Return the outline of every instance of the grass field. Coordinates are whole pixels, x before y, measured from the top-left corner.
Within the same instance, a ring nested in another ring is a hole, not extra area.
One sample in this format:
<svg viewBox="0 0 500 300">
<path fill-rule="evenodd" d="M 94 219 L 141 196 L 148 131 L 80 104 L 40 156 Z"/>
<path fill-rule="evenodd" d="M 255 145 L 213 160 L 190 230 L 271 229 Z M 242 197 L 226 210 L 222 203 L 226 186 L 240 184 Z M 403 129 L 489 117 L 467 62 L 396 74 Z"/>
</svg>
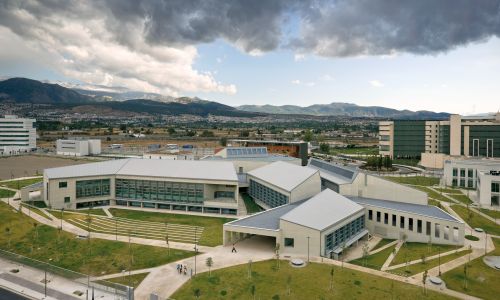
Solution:
<svg viewBox="0 0 500 300">
<path fill-rule="evenodd" d="M 386 245 L 396 240 L 392 239 L 381 239 L 375 246 L 371 251 L 373 251 Z"/>
<path fill-rule="evenodd" d="M 442 279 L 445 281 L 447 288 L 485 299 L 498 299 L 498 295 L 500 294 L 499 273 L 500 271 L 494 269 L 486 265 L 483 261 L 483 257 L 479 257 L 468 264 L 468 288 L 464 290 L 464 266 L 458 267 L 443 274 Z M 495 250 L 487 254 L 492 255 L 500 256 L 500 239 L 493 239 L 495 246 Z"/>
<path fill-rule="evenodd" d="M 229 218 L 223 218 L 203 216 L 189 215 L 154 212 L 146 212 L 142 211 L 111 208 L 110 212 L 116 217 L 154 222 L 168 223 L 203 227 L 204 230 L 199 243 L 206 246 L 216 246 L 222 244 L 222 230 L 223 224 L 233 220 Z"/>
<path fill-rule="evenodd" d="M 0 187 L 0 198 L 11 198 L 17 193 L 15 192 L 10 190 L 2 189 Z"/>
<path fill-rule="evenodd" d="M 482 208 L 478 210 L 482 211 L 481 212 L 493 218 L 500 219 L 500 211 L 498 210 L 491 210 Z"/>
<path fill-rule="evenodd" d="M 471 210 L 468 211 L 466 207 L 458 205 L 452 205 L 451 208 L 465 221 L 473 228 L 477 228 L 478 227 L 483 229 L 489 234 L 500 235 L 500 226 L 489 220 L 476 213 Z"/>
<path fill-rule="evenodd" d="M 22 206 L 29 210 L 28 212 L 29 216 L 31 213 L 34 213 L 43 217 L 49 220 L 51 220 L 51 218 L 42 212 L 39 208 L 27 205 L 23 203 Z"/>
<path fill-rule="evenodd" d="M 334 267 L 333 287 L 330 291 L 331 265 L 312 263 L 302 268 L 293 268 L 286 261 L 282 261 L 280 269 L 275 271 L 275 261 L 265 261 L 252 264 L 252 277 L 248 279 L 248 265 L 241 265 L 214 271 L 210 277 L 208 273 L 200 274 L 185 284 L 170 297 L 174 299 L 196 299 L 193 292 L 199 288 L 200 299 L 321 299 L 329 300 L 334 299 L 391 299 L 403 299 L 411 295 L 413 299 L 452 299 L 451 297 L 431 291 L 425 297 L 422 289 L 416 286 L 345 268 Z"/>
<path fill-rule="evenodd" d="M 453 202 L 451 200 L 437 192 L 427 187 L 423 186 L 416 186 L 414 187 L 428 194 L 428 197 L 441 201 L 449 202 Z"/>
<path fill-rule="evenodd" d="M 356 148 L 331 148 L 330 153 L 330 154 L 334 155 L 339 154 L 344 154 L 355 155 L 353 154 L 362 155 L 378 155 L 379 153 L 378 147 L 358 147 Z"/>
<path fill-rule="evenodd" d="M 393 162 L 393 164 L 397 164 L 410 166 L 414 166 L 414 167 L 418 165 L 419 161 L 418 159 L 394 159 Z"/>
<path fill-rule="evenodd" d="M 26 186 L 39 182 L 40 182 L 44 179 L 42 177 L 38 177 L 36 178 L 19 180 L 5 181 L 1 181 L 0 184 L 1 185 L 14 189 L 20 189 Z"/>
<path fill-rule="evenodd" d="M 431 177 L 417 176 L 401 177 L 387 176 L 383 178 L 399 183 L 406 184 L 414 185 L 427 186 L 431 186 L 435 185 L 439 183 L 439 178 Z"/>
<path fill-rule="evenodd" d="M 438 258 L 430 260 L 427 260 L 425 264 L 421 262 L 416 264 L 408 265 L 408 267 L 403 267 L 396 269 L 390 270 L 389 272 L 399 275 L 406 276 L 412 276 L 438 266 L 440 261 L 441 265 L 445 263 L 453 260 L 468 254 L 471 253 L 471 250 L 463 250 L 446 256 L 442 256 L 439 260 Z"/>
<path fill-rule="evenodd" d="M 462 194 L 462 192 L 460 190 L 451 188 L 434 188 L 438 191 L 443 193 L 452 194 Z"/>
<path fill-rule="evenodd" d="M 96 209 L 75 210 L 71 210 L 65 209 L 64 211 L 64 215 L 74 213 L 88 214 L 90 212 L 91 215 L 106 216 L 107 216 L 103 209 L 99 208 L 94 208 Z M 50 210 L 49 212 L 58 218 L 62 217 L 61 216 L 61 211 L 59 210 Z"/>
<path fill-rule="evenodd" d="M 259 212 L 263 210 L 260 206 L 258 206 L 255 202 L 248 194 L 245 193 L 241 194 L 241 195 L 244 201 L 246 209 L 248 214 L 251 214 Z"/>
<path fill-rule="evenodd" d="M 441 207 L 441 205 L 439 201 L 432 199 L 428 199 L 428 205 L 432 205 L 438 207 L 442 208 Z"/>
<path fill-rule="evenodd" d="M 118 277 L 112 278 L 107 280 L 107 281 L 116 283 L 137 288 L 139 285 L 149 273 L 138 273 L 140 274 L 129 275 L 131 276 Z"/>
<path fill-rule="evenodd" d="M 0 203 L 0 233 L 0 248 L 9 251 L 42 261 L 51 263 L 60 267 L 83 273 L 89 272 L 93 275 L 116 273 L 129 268 L 130 255 L 128 243 L 96 239 L 86 240 L 78 239 L 72 234 L 44 225 L 35 222 L 27 216 L 14 212 L 5 203 Z M 133 255 L 133 262 L 132 269 L 139 269 L 153 267 L 192 256 L 194 252 L 178 250 L 171 250 L 170 256 L 165 248 L 134 244 L 131 244 L 130 248 Z M 11 230 L 8 235 L 6 227 Z M 89 245 L 92 250 L 89 254 Z"/>
<path fill-rule="evenodd" d="M 473 202 L 470 198 L 463 194 L 449 194 L 449 196 L 458 201 L 464 204 L 472 204 Z"/>
<path fill-rule="evenodd" d="M 364 259 L 362 258 L 350 261 L 348 262 L 350 263 L 378 270 L 380 270 L 383 265 L 389 256 L 393 251 L 395 249 L 396 245 L 394 245 L 377 253 L 370 255 L 369 255 Z"/>
<path fill-rule="evenodd" d="M 436 255 L 440 252 L 442 253 L 453 250 L 458 248 L 456 246 L 446 245 L 432 245 L 430 246 L 426 243 L 406 242 L 400 249 L 391 263 L 391 265 L 395 265 L 407 262 L 406 260 L 410 261 L 417 260 L 421 259 L 422 255 L 426 255 L 426 258 L 431 256 Z"/>
</svg>

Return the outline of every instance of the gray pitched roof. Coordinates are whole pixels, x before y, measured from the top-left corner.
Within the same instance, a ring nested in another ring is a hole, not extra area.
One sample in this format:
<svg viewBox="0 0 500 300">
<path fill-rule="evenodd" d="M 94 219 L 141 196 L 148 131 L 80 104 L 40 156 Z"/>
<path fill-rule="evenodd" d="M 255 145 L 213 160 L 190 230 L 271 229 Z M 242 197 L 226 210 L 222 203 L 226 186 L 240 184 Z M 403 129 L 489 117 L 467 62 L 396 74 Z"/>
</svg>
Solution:
<svg viewBox="0 0 500 300">
<path fill-rule="evenodd" d="M 78 165 L 56 168 L 46 169 L 45 174 L 49 179 L 92 176 L 113 175 L 145 176 L 173 178 L 210 180 L 233 181 L 239 181 L 232 162 L 216 161 L 200 161 L 178 160 L 160 160 L 138 159 L 121 159 L 115 160 Z"/>
<path fill-rule="evenodd" d="M 322 160 L 311 158 L 307 167 L 315 169 L 320 171 L 320 176 L 325 179 L 337 184 L 341 184 L 352 183 L 356 177 L 359 172 L 354 168 L 346 166 L 342 166 L 337 164 L 330 163 Z"/>
<path fill-rule="evenodd" d="M 303 202 L 296 202 L 291 204 L 287 204 L 252 215 L 244 218 L 226 223 L 230 225 L 263 229 L 274 230 L 279 230 L 279 221 L 281 216 L 287 213 L 297 207 L 297 206 Z"/>
<path fill-rule="evenodd" d="M 318 230 L 322 230 L 335 224 L 354 214 L 364 210 L 364 207 L 329 189 L 326 189 L 315 196 L 304 202 L 296 208 L 281 217 L 281 219 L 287 221 L 311 228 Z"/>
<path fill-rule="evenodd" d="M 449 221 L 462 223 L 462 221 L 435 206 L 425 205 L 406 203 L 384 200 L 352 196 L 346 196 L 350 199 L 362 205 L 367 205 L 389 209 L 404 212 L 416 214 L 424 216 L 442 219 Z"/>
<path fill-rule="evenodd" d="M 319 171 L 313 169 L 295 165 L 281 161 L 278 161 L 248 172 L 248 174 L 257 178 L 280 188 L 289 192 L 309 178 L 313 175 Z"/>
</svg>

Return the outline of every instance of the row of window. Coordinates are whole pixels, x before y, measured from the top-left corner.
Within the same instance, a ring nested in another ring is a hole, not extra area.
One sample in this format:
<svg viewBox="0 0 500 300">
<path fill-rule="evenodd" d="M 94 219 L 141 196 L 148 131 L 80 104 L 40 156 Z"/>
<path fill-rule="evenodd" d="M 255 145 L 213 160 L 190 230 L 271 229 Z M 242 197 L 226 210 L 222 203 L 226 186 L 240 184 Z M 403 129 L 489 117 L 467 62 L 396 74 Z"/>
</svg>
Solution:
<svg viewBox="0 0 500 300">
<path fill-rule="evenodd" d="M 85 180 L 76 182 L 76 198 L 96 197 L 101 196 L 110 196 L 110 179 L 97 179 L 95 180 Z M 67 182 L 66 185 L 67 187 Z"/>
<path fill-rule="evenodd" d="M 140 200 L 165 201 L 200 203 L 204 201 L 204 184 L 199 184 L 183 183 L 163 181 L 136 180 L 122 179 L 116 179 L 116 187 L 115 189 L 117 198 Z"/>
<path fill-rule="evenodd" d="M 267 205 L 272 208 L 280 206 L 289 203 L 289 197 L 276 191 L 261 184 L 251 179 L 250 179 L 248 191 L 249 195 L 253 198 L 261 201 Z"/>
<path fill-rule="evenodd" d="M 146 202 L 132 201 L 116 200 L 116 205 L 124 206 L 149 208 L 166 209 L 178 211 L 201 212 L 205 213 L 222 214 L 236 215 L 237 213 L 236 209 L 221 208 L 211 207 L 193 206 L 173 204 L 156 203 Z"/>
<path fill-rule="evenodd" d="M 327 253 L 332 250 L 341 245 L 360 232 L 365 228 L 365 219 L 364 215 L 357 218 L 349 223 L 329 234 L 325 236 L 325 252 Z"/>
<path fill-rule="evenodd" d="M 398 227 L 398 216 L 394 214 L 384 213 L 379 211 L 375 211 L 376 216 L 374 216 L 374 211 L 370 209 L 368 211 L 368 220 L 375 221 L 378 223 L 384 224 L 389 226 Z M 414 218 L 399 216 L 399 228 L 404 229 L 411 231 L 415 231 L 418 233 L 423 233 L 424 229 L 424 225 L 422 220 L 418 219 L 414 220 Z M 441 226 L 439 223 L 435 223 L 434 238 L 441 238 Z M 431 236 L 432 232 L 432 226 L 431 222 L 427 221 L 425 223 L 425 235 Z M 446 240 L 449 240 L 449 235 L 450 227 L 445 225 L 444 236 L 442 237 Z M 458 228 L 454 226 L 454 232 L 453 237 L 454 241 L 458 241 Z"/>
</svg>

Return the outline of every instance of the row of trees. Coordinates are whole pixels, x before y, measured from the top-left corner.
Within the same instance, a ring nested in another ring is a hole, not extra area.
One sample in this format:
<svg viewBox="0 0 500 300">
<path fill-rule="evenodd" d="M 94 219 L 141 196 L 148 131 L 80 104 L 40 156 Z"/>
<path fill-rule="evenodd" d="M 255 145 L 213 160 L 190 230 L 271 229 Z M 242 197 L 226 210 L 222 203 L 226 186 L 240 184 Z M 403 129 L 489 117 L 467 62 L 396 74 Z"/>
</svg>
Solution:
<svg viewBox="0 0 500 300">
<path fill-rule="evenodd" d="M 367 158 L 367 160 L 365 166 L 370 169 L 375 169 L 380 170 L 385 169 L 387 170 L 392 169 L 393 160 L 389 156 L 375 155 Z"/>
</svg>

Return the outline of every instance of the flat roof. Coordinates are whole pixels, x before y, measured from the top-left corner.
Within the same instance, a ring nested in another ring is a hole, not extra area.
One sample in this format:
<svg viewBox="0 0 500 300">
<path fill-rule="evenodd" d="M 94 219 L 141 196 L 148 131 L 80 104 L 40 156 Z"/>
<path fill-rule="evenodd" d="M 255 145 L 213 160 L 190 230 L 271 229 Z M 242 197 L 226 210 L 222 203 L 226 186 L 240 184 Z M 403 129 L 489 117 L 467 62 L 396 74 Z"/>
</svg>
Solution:
<svg viewBox="0 0 500 300">
<path fill-rule="evenodd" d="M 233 142 L 237 142 L 242 143 L 240 142 L 254 143 L 273 144 L 291 144 L 296 145 L 304 143 L 308 144 L 307 143 L 303 141 L 288 141 L 270 140 L 254 140 L 236 139 L 230 139 L 229 141 Z"/>
<path fill-rule="evenodd" d="M 296 203 L 287 204 L 271 209 L 237 220 L 225 224 L 229 225 L 254 228 L 272 230 L 279 230 L 279 221 L 282 216 L 295 208 L 303 202 L 294 202 Z"/>
<path fill-rule="evenodd" d="M 325 189 L 320 193 L 304 202 L 296 208 L 281 217 L 280 219 L 321 231 L 355 214 L 364 210 L 364 207 L 337 193 L 329 189 Z"/>
<path fill-rule="evenodd" d="M 49 179 L 78 177 L 111 175 L 134 176 L 162 177 L 173 178 L 211 180 L 228 181 L 239 181 L 232 162 L 220 161 L 201 161 L 179 160 L 157 160 L 128 158 L 130 159 L 122 159 L 63 167 L 46 169 L 44 173 Z"/>
<path fill-rule="evenodd" d="M 347 167 L 349 166 L 344 166 L 313 158 L 311 158 L 307 167 L 315 169 L 320 171 L 320 176 L 325 179 L 337 184 L 341 184 L 352 183 L 357 176 L 358 172 L 355 168 Z"/>
<path fill-rule="evenodd" d="M 496 158 L 491 159 L 491 158 L 473 158 L 469 159 L 447 159 L 445 160 L 445 164 L 455 164 L 472 165 L 476 165 L 489 166 L 496 167 L 500 166 L 500 159 Z"/>
<path fill-rule="evenodd" d="M 416 204 L 406 203 L 368 198 L 352 196 L 345 196 L 353 201 L 363 205 L 363 204 L 393 210 L 415 214 L 421 215 L 423 216 L 441 219 L 454 222 L 462 223 L 462 221 L 449 214 L 436 206 Z"/>
<path fill-rule="evenodd" d="M 245 157 L 228 157 L 226 158 L 221 156 L 217 156 L 213 155 L 202 158 L 202 160 L 223 161 L 263 161 L 267 162 L 284 161 L 300 161 L 300 159 L 298 158 L 288 156 L 278 155 L 268 154 L 267 156 Z"/>
<path fill-rule="evenodd" d="M 280 188 L 289 192 L 309 178 L 319 171 L 313 169 L 296 165 L 281 161 L 277 161 L 265 166 L 253 170 L 247 173 L 257 178 Z"/>
</svg>

